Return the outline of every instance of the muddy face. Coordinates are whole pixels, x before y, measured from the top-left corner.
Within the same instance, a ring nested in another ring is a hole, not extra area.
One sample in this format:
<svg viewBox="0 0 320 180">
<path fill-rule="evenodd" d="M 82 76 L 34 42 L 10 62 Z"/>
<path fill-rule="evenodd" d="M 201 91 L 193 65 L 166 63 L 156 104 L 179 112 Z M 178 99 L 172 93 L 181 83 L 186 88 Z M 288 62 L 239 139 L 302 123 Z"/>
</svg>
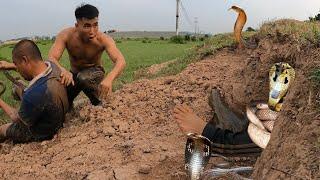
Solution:
<svg viewBox="0 0 320 180">
<path fill-rule="evenodd" d="M 89 19 L 83 18 L 79 20 L 77 20 L 76 27 L 77 31 L 78 31 L 81 38 L 82 39 L 85 41 L 90 41 L 94 40 L 97 36 L 97 35 L 99 28 L 98 23 L 98 19 L 97 17 L 93 19 Z"/>
<path fill-rule="evenodd" d="M 31 73 L 32 71 L 33 73 L 33 68 L 31 66 L 27 56 L 22 56 L 22 58 L 20 58 L 13 56 L 13 63 L 15 64 L 17 71 L 25 80 L 30 81 L 34 78 L 33 77 Z"/>
</svg>

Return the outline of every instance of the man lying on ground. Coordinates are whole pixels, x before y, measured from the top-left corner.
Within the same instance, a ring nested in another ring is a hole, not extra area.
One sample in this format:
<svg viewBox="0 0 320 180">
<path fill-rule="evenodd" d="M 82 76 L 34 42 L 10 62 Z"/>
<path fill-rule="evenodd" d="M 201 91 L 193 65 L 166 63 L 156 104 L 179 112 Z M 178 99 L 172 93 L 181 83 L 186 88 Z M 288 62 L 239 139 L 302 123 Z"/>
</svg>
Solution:
<svg viewBox="0 0 320 180">
<path fill-rule="evenodd" d="M 44 62 L 39 49 L 34 42 L 27 40 L 22 40 L 16 44 L 12 52 L 12 57 L 14 65 L 12 68 L 17 70 L 24 79 L 30 82 L 27 88 L 23 90 L 22 101 L 19 111 L 16 109 L 10 106 L 1 99 L 0 100 L 0 107 L 10 118 L 13 122 L 0 126 L 0 140 L 10 139 L 17 143 L 23 143 L 33 141 L 39 141 L 51 139 L 62 126 L 65 118 L 65 114 L 69 106 L 66 89 L 60 82 L 60 69 L 53 63 L 48 61 Z"/>
<path fill-rule="evenodd" d="M 227 124 L 228 127 L 233 127 L 226 129 L 220 128 L 210 123 L 207 123 L 193 112 L 193 111 L 189 106 L 185 105 L 178 105 L 174 108 L 173 113 L 174 118 L 178 124 L 180 128 L 185 134 L 192 133 L 196 133 L 204 136 L 208 138 L 213 144 L 213 151 L 220 153 L 231 154 L 237 154 L 256 153 L 261 152 L 261 148 L 252 142 L 247 132 L 248 121 L 244 120 L 237 119 L 234 114 L 229 108 L 224 105 L 220 99 L 220 95 L 217 89 L 213 89 L 214 99 L 212 100 L 214 105 L 214 117 L 216 118 L 217 124 Z M 235 130 L 238 129 L 238 131 Z"/>
<path fill-rule="evenodd" d="M 54 43 L 49 53 L 49 59 L 61 68 L 61 80 L 63 84 L 67 86 L 68 97 L 70 105 L 71 106 L 76 96 L 82 91 L 83 91 L 90 100 L 93 105 L 97 105 L 101 103 L 101 98 L 105 97 L 112 92 L 112 85 L 115 78 L 119 76 L 125 67 L 125 60 L 123 56 L 116 46 L 112 38 L 99 31 L 98 27 L 98 18 L 99 12 L 97 8 L 91 5 L 87 4 L 79 7 L 75 10 L 76 22 L 75 27 L 71 27 L 63 30 L 58 34 Z M 105 77 L 105 72 L 101 58 L 104 51 L 108 54 L 113 63 L 115 64 L 112 70 Z M 59 61 L 65 49 L 67 49 L 71 66 L 70 72 L 60 65 Z"/>
</svg>

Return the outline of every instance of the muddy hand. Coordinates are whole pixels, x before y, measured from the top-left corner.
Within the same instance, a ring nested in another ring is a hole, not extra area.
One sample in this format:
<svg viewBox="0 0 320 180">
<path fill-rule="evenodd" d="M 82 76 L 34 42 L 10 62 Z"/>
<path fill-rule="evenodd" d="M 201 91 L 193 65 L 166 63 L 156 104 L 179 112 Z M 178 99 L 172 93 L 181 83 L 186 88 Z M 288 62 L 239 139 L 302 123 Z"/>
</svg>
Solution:
<svg viewBox="0 0 320 180">
<path fill-rule="evenodd" d="M 61 83 L 66 86 L 69 86 L 70 84 L 74 85 L 73 74 L 65 69 L 61 69 L 61 76 L 60 74 L 61 79 Z"/>
<path fill-rule="evenodd" d="M 99 86 L 99 98 L 102 99 L 107 99 L 107 98 L 112 92 L 112 82 L 108 81 L 102 81 Z"/>
</svg>

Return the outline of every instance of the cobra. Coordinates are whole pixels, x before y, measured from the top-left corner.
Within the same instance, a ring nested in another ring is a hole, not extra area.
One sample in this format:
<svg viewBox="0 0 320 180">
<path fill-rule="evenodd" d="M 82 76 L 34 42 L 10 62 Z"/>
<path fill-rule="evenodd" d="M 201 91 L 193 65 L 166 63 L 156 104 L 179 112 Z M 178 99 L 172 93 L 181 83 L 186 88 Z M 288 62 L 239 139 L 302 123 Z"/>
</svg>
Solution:
<svg viewBox="0 0 320 180">
<path fill-rule="evenodd" d="M 185 150 L 185 167 L 188 172 L 189 176 L 191 180 L 196 180 L 200 178 L 202 172 L 203 172 L 204 168 L 207 164 L 211 156 L 211 141 L 205 137 L 194 133 L 190 133 L 187 135 L 188 137 Z"/>
<path fill-rule="evenodd" d="M 238 14 L 238 16 L 236 22 L 234 26 L 234 33 L 235 39 L 238 44 L 238 48 L 243 48 L 244 46 L 244 44 L 242 38 L 242 31 L 245 24 L 247 20 L 247 16 L 244 10 L 236 6 L 232 6 L 229 10 L 233 10 L 237 12 Z"/>
<path fill-rule="evenodd" d="M 283 104 L 284 98 L 287 94 L 288 90 L 295 78 L 295 72 L 293 68 L 287 63 L 280 62 L 275 64 L 269 71 L 269 94 L 268 103 L 260 103 L 252 105 L 246 108 L 246 113 L 248 118 L 250 122 L 248 128 L 248 133 L 253 142 L 262 148 L 266 148 L 267 145 L 270 139 L 270 136 L 274 126 L 275 120 L 277 119 L 279 111 L 281 110 Z"/>
</svg>

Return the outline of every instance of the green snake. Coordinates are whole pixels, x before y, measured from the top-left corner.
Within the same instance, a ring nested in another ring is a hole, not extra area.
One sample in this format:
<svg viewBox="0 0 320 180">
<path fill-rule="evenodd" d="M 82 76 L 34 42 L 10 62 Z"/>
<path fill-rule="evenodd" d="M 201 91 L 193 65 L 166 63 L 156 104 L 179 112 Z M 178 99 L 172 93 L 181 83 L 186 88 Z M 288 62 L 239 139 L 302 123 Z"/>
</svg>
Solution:
<svg viewBox="0 0 320 180">
<path fill-rule="evenodd" d="M 6 91 L 6 87 L 3 81 L 0 81 L 0 85 L 1 89 L 0 92 L 0 96 Z"/>
<path fill-rule="evenodd" d="M 278 116 L 278 113 L 281 109 L 283 104 L 284 98 L 286 95 L 288 90 L 295 78 L 295 70 L 287 63 L 280 62 L 275 64 L 269 71 L 269 89 L 270 87 L 268 103 L 257 103 L 259 104 L 249 106 L 246 110 L 247 116 L 250 122 L 248 128 L 248 133 L 252 141 L 260 147 L 265 149 L 270 139 L 271 132 L 274 126 L 274 123 Z"/>
<path fill-rule="evenodd" d="M 21 100 L 21 98 L 19 94 L 17 89 L 19 88 L 20 89 L 25 89 L 26 87 L 23 82 L 23 81 L 13 77 L 7 70 L 2 70 L 3 74 L 5 75 L 7 79 L 11 81 L 14 85 L 12 90 L 12 94 L 15 100 Z"/>
</svg>

